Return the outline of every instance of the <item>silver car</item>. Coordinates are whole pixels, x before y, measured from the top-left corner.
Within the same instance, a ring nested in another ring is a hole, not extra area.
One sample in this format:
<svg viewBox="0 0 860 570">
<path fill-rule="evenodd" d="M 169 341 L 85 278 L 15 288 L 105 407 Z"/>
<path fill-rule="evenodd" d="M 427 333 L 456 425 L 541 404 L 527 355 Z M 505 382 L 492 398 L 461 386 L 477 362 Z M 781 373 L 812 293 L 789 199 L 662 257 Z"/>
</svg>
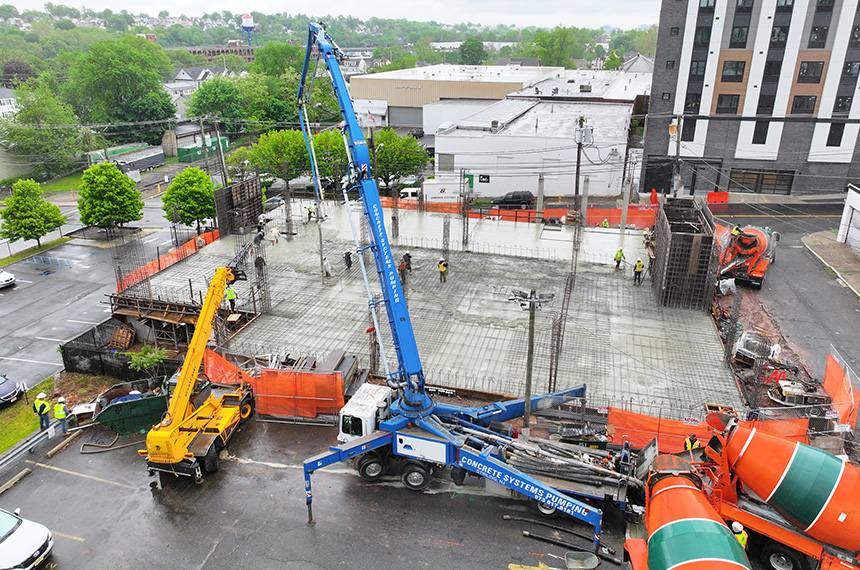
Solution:
<svg viewBox="0 0 860 570">
<path fill-rule="evenodd" d="M 19 516 L 20 509 L 16 509 L 13 514 L 0 508 L 0 568 L 6 569 L 11 568 L 29 570 L 37 567 L 50 555 L 53 545 L 53 536 L 49 529 L 43 525 L 23 518 Z"/>
<path fill-rule="evenodd" d="M 0 270 L 0 288 L 8 287 L 14 285 L 16 280 L 13 274 L 4 270 Z"/>
</svg>

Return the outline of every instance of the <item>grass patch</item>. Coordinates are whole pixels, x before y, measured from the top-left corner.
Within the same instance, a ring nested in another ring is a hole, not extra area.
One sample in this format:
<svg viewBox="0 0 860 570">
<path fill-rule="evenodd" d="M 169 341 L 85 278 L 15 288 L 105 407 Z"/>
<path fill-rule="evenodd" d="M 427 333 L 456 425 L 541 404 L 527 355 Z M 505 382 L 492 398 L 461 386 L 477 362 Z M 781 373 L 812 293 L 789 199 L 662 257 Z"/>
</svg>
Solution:
<svg viewBox="0 0 860 570">
<path fill-rule="evenodd" d="M 40 246 L 35 246 L 14 254 L 12 256 L 0 259 L 0 267 L 13 263 L 32 256 L 52 248 L 63 244 L 71 240 L 73 238 L 63 237 L 44 243 Z"/>
<path fill-rule="evenodd" d="M 82 173 L 77 173 L 65 177 L 56 179 L 48 182 L 42 186 L 44 193 L 52 193 L 67 192 L 71 193 L 72 190 L 76 190 L 80 187 L 81 181 Z"/>
<path fill-rule="evenodd" d="M 32 409 L 33 402 L 40 392 L 44 392 L 48 395 L 51 405 L 51 418 L 53 423 L 53 406 L 60 395 L 66 398 L 69 411 L 76 404 L 91 401 L 96 396 L 118 382 L 115 378 L 104 376 L 61 373 L 58 378 L 50 377 L 27 391 L 27 399 L 21 398 L 16 402 L 0 411 L 0 424 L 3 428 L 0 432 L 0 453 L 4 452 L 39 428 L 38 418 Z"/>
</svg>

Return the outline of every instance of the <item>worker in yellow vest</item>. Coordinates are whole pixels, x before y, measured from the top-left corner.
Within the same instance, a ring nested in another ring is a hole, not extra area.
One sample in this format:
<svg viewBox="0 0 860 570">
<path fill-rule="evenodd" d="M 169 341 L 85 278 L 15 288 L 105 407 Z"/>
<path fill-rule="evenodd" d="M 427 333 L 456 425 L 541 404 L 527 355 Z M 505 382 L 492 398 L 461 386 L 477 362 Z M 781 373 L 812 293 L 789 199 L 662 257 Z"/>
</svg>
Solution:
<svg viewBox="0 0 860 570">
<path fill-rule="evenodd" d="M 616 263 L 615 269 L 616 271 L 620 270 L 620 266 L 621 262 L 625 259 L 625 255 L 622 248 L 619 248 L 614 257 L 615 265 Z"/>
<path fill-rule="evenodd" d="M 692 450 L 700 447 L 700 443 L 697 438 L 695 433 L 691 433 L 688 438 L 686 438 L 684 443 L 685 445 L 685 450 Z"/>
<path fill-rule="evenodd" d="M 641 285 L 641 277 L 644 270 L 644 265 L 641 258 L 637 258 L 636 262 L 634 265 L 634 285 Z"/>
<path fill-rule="evenodd" d="M 67 417 L 66 400 L 62 396 L 58 398 L 57 402 L 54 406 L 54 417 L 60 422 L 61 432 L 63 436 L 68 436 L 67 423 Z"/>
<path fill-rule="evenodd" d="M 46 430 L 49 426 L 49 419 L 50 405 L 46 398 L 47 398 L 46 393 L 42 392 L 38 394 L 33 406 L 33 411 L 38 415 L 40 430 Z"/>
<path fill-rule="evenodd" d="M 743 526 L 740 522 L 736 521 L 732 523 L 731 527 L 733 534 L 740 544 L 745 551 L 747 547 L 748 538 L 748 534 L 745 530 Z"/>
<path fill-rule="evenodd" d="M 600 226 L 602 228 L 609 228 L 609 226 L 608 219 L 605 218 L 602 222 Z"/>
<path fill-rule="evenodd" d="M 236 300 L 236 291 L 231 287 L 226 288 L 226 297 L 229 303 L 231 312 L 235 312 Z"/>
</svg>

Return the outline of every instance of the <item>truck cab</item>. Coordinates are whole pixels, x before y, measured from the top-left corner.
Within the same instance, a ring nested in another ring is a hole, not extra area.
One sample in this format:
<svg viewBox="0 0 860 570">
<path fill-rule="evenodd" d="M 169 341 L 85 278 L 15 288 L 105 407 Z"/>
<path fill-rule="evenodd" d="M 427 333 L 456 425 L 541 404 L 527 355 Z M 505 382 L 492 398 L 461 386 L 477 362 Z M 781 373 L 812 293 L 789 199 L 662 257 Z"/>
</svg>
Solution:
<svg viewBox="0 0 860 570">
<path fill-rule="evenodd" d="M 392 391 L 388 386 L 384 386 L 364 383 L 356 392 L 342 409 L 339 414 L 339 428 L 337 440 L 341 444 L 349 442 L 377 431 L 379 423 L 391 417 Z"/>
</svg>

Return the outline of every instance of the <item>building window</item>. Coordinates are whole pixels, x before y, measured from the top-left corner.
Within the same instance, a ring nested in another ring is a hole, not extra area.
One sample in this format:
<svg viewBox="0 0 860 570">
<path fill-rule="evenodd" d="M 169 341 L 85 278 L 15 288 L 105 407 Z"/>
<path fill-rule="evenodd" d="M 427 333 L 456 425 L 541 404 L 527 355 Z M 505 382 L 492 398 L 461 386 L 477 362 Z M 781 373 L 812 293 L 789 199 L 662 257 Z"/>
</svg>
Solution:
<svg viewBox="0 0 860 570">
<path fill-rule="evenodd" d="M 696 120 L 687 119 L 683 121 L 682 126 L 681 140 L 685 142 L 689 142 L 694 140 L 695 136 L 696 124 Z"/>
<path fill-rule="evenodd" d="M 746 61 L 725 61 L 723 67 L 721 80 L 724 82 L 742 82 L 745 70 Z"/>
<path fill-rule="evenodd" d="M 860 26 L 854 26 L 852 29 L 850 38 L 849 39 L 849 47 L 856 47 L 860 46 Z"/>
<path fill-rule="evenodd" d="M 772 115 L 775 103 L 775 95 L 771 94 L 760 94 L 756 113 L 759 115 Z"/>
<path fill-rule="evenodd" d="M 829 30 L 829 26 L 812 26 L 810 33 L 808 47 L 811 48 L 824 48 Z"/>
<path fill-rule="evenodd" d="M 785 46 L 789 28 L 788 26 L 774 26 L 772 30 L 770 45 L 778 47 L 781 46 Z"/>
<path fill-rule="evenodd" d="M 679 27 L 671 27 L 670 30 L 670 36 L 678 36 L 679 34 Z"/>
<path fill-rule="evenodd" d="M 837 147 L 841 146 L 842 138 L 843 138 L 845 123 L 831 123 L 826 143 L 826 146 L 831 147 Z"/>
<path fill-rule="evenodd" d="M 669 92 L 663 92 L 662 95 L 662 100 L 667 101 L 671 99 L 671 93 Z"/>
<path fill-rule="evenodd" d="M 791 112 L 793 114 L 811 114 L 814 112 L 817 96 L 812 96 L 796 95 L 794 97 Z"/>
<path fill-rule="evenodd" d="M 750 12 L 752 9 L 754 4 L 754 0 L 737 0 L 737 7 L 736 12 Z"/>
<path fill-rule="evenodd" d="M 675 67 L 675 60 L 667 60 L 666 63 L 666 69 L 674 69 Z"/>
<path fill-rule="evenodd" d="M 763 76 L 765 81 L 769 80 L 774 81 L 779 77 L 781 70 L 782 61 L 778 60 L 765 61 Z"/>
<path fill-rule="evenodd" d="M 768 131 L 769 123 L 768 121 L 756 121 L 752 138 L 752 144 L 761 145 L 766 144 L 767 135 Z"/>
<path fill-rule="evenodd" d="M 684 109 L 686 113 L 697 114 L 700 109 L 701 97 L 701 93 L 690 93 L 686 95 L 685 105 Z"/>
<path fill-rule="evenodd" d="M 717 99 L 716 114 L 736 114 L 738 109 L 740 95 L 736 94 L 720 94 Z"/>
<path fill-rule="evenodd" d="M 794 0 L 777 0 L 776 11 L 791 11 L 792 9 Z"/>
<path fill-rule="evenodd" d="M 731 168 L 728 190 L 732 191 L 751 192 L 773 194 L 790 194 L 793 178 L 795 172 L 788 170 L 751 170 Z"/>
<path fill-rule="evenodd" d="M 824 66 L 824 62 L 809 62 L 805 61 L 801 63 L 798 76 L 797 83 L 820 83 Z"/>
<path fill-rule="evenodd" d="M 702 60 L 700 61 L 692 61 L 691 63 L 690 76 L 703 76 L 705 72 L 706 65 L 706 61 Z"/>
<path fill-rule="evenodd" d="M 847 79 L 851 81 L 855 81 L 858 76 L 858 72 L 860 72 L 860 62 L 846 62 L 843 68 L 842 78 Z"/>
<path fill-rule="evenodd" d="M 745 48 L 747 40 L 748 32 L 748 27 L 733 27 L 731 33 L 729 48 Z"/>
<path fill-rule="evenodd" d="M 695 32 L 694 41 L 694 47 L 707 47 L 710 41 L 711 31 L 711 27 L 697 27 Z"/>
<path fill-rule="evenodd" d="M 835 99 L 833 112 L 834 116 L 848 116 L 850 111 L 853 98 L 852 96 L 837 96 Z"/>
<path fill-rule="evenodd" d="M 821 12 L 833 12 L 834 0 L 817 0 L 816 11 Z"/>
<path fill-rule="evenodd" d="M 715 5 L 715 0 L 699 0 L 700 8 L 701 9 L 708 9 L 713 10 Z"/>
</svg>

